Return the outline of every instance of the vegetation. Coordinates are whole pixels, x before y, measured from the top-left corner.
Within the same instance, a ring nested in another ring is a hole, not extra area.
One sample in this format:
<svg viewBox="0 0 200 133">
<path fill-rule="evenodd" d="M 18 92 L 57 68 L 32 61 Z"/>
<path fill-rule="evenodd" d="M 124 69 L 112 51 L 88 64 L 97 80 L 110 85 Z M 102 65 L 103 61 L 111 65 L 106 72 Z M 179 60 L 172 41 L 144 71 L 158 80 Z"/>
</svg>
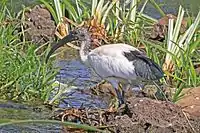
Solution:
<svg viewBox="0 0 200 133">
<path fill-rule="evenodd" d="M 143 12 L 148 2 L 152 4 L 164 18 L 165 14 L 153 0 L 146 0 L 143 5 L 139 12 L 137 8 L 139 3 L 140 2 L 135 0 L 129 1 L 131 3 L 128 5 L 117 0 L 109 1 L 99 0 L 101 1 L 92 0 L 92 2 L 88 7 L 88 3 L 86 3 L 79 1 L 74 2 L 66 0 L 64 0 L 61 4 L 59 0 L 54 0 L 54 4 L 50 5 L 47 1 L 41 0 L 51 12 L 55 20 L 60 23 L 64 23 L 64 21 L 65 15 L 67 19 L 68 24 L 60 29 L 67 29 L 66 34 L 67 34 L 69 29 L 78 26 L 87 26 L 93 29 L 96 29 L 95 32 L 100 31 L 98 30 L 104 31 L 100 38 L 105 41 L 110 42 L 125 42 L 140 48 L 144 46 L 146 52 L 149 57 L 155 60 L 158 64 L 163 65 L 163 69 L 167 77 L 161 81 L 166 84 L 172 88 L 176 88 L 174 93 L 172 99 L 175 103 L 182 95 L 182 89 L 189 87 L 197 87 L 200 83 L 200 79 L 199 75 L 195 72 L 195 65 L 199 63 L 199 55 L 198 51 L 200 38 L 198 33 L 199 27 L 200 11 L 195 20 L 191 18 L 193 17 L 188 16 L 187 19 L 187 27 L 185 27 L 185 34 L 181 34 L 182 22 L 186 20 L 183 18 L 185 10 L 180 6 L 179 13 L 177 14 L 177 18 L 169 19 L 168 32 L 165 33 L 165 39 L 163 42 L 155 41 L 150 39 L 145 31 L 153 27 L 154 24 L 160 22 L 144 14 Z M 60 15 L 64 19 L 58 19 Z M 64 14 L 68 12 L 68 16 Z M 61 31 L 57 30 L 62 35 Z M 92 33 L 96 35 L 98 33 Z M 82 23 L 86 23 L 86 25 Z"/>
<path fill-rule="evenodd" d="M 34 101 L 38 99 L 42 100 L 43 102 L 48 101 L 53 88 L 51 85 L 56 74 L 57 70 L 53 68 L 51 63 L 47 64 L 44 62 L 44 58 L 46 51 L 42 52 L 40 55 L 36 52 L 46 44 L 38 48 L 30 42 L 26 41 L 22 24 L 23 24 L 23 17 L 20 18 L 21 15 L 22 17 L 25 10 L 25 8 L 21 13 L 17 15 L 12 15 L 6 7 L 7 6 L 2 6 L 0 16 L 0 20 L 1 24 L 0 29 L 0 60 L 0 99 L 6 99 L 18 101 Z M 17 31 L 22 27 L 20 32 Z"/>
<path fill-rule="evenodd" d="M 69 30 L 79 26 L 87 26 L 95 36 L 94 37 L 97 41 L 96 45 L 111 42 L 125 42 L 145 50 L 148 56 L 157 62 L 158 64 L 163 65 L 163 70 L 165 70 L 166 78 L 161 80 L 163 83 L 176 89 L 173 96 L 173 102 L 177 101 L 182 96 L 181 92 L 184 87 L 194 87 L 200 85 L 200 78 L 195 69 L 196 64 L 199 64 L 199 56 L 198 52 L 200 39 L 199 32 L 200 13 L 196 16 L 196 20 L 189 16 L 188 17 L 188 23 L 184 35 L 180 31 L 181 26 L 185 10 L 181 6 L 177 16 L 177 20 L 169 19 L 168 31 L 165 35 L 165 40 L 161 42 L 149 39 L 148 34 L 144 31 L 146 31 L 159 21 L 148 16 L 143 13 L 147 3 L 151 3 L 160 13 L 162 17 L 166 15 L 153 0 L 146 0 L 143 4 L 142 8 L 138 11 L 139 0 L 126 1 L 130 4 L 125 3 L 121 3 L 117 0 L 109 1 L 99 0 L 92 0 L 91 3 L 78 0 L 74 1 L 66 0 L 61 1 L 59 0 L 50 1 L 40 0 L 48 9 L 51 13 L 58 27 L 57 36 L 61 38 L 68 34 Z M 39 54 L 37 53 L 42 47 L 46 47 L 47 43 L 37 48 L 35 45 L 27 41 L 24 35 L 23 25 L 25 8 L 19 13 L 12 15 L 4 4 L 1 9 L 0 19 L 1 23 L 0 31 L 1 35 L 0 40 L 0 61 L 0 97 L 3 99 L 19 100 L 26 101 L 39 99 L 44 102 L 48 101 L 53 90 L 52 84 L 58 69 L 53 68 L 52 63 L 45 64 L 44 59 L 48 49 Z M 59 97 L 65 91 L 61 91 L 56 96 L 51 103 Z"/>
<path fill-rule="evenodd" d="M 170 55 L 169 53 L 166 54 L 164 70 L 174 71 L 174 74 L 171 76 L 177 81 L 175 85 L 176 85 L 177 90 L 176 88 L 175 94 L 172 101 L 176 101 L 180 98 L 179 95 L 183 87 L 195 87 L 200 84 L 200 77 L 196 74 L 194 66 L 194 61 L 198 60 L 199 58 L 199 54 L 195 53 L 199 46 L 200 38 L 195 39 L 194 36 L 196 30 L 200 22 L 200 11 L 199 13 L 194 21 L 189 27 L 183 35 L 180 35 L 181 23 L 183 21 L 184 11 L 184 10 L 180 5 L 177 21 L 175 25 L 175 28 L 173 24 L 174 20 L 169 20 L 168 36 L 167 43 L 167 50 L 174 54 Z M 176 69 L 174 70 L 169 70 L 171 69 Z"/>
<path fill-rule="evenodd" d="M 18 120 L 2 119 L 4 120 L 0 120 L 0 127 L 11 125 L 16 124 L 24 124 L 37 123 L 54 124 L 59 124 L 64 126 L 68 126 L 72 128 L 81 129 L 85 131 L 90 131 L 102 133 L 105 132 L 101 130 L 96 128 L 95 127 L 77 123 L 68 122 L 64 122 L 53 120 Z"/>
<path fill-rule="evenodd" d="M 172 97 L 172 101 L 175 102 L 181 98 L 183 89 L 189 87 L 195 87 L 200 85 L 200 76 L 196 71 L 196 66 L 200 64 L 200 53 L 199 55 L 200 43 L 200 11 L 195 18 L 185 15 L 185 10 L 180 6 L 177 18 L 166 20 L 170 23 L 164 26 L 167 30 L 164 37 L 164 41 L 150 40 L 149 35 L 146 31 L 153 28 L 160 21 L 143 14 L 147 3 L 151 3 L 164 18 L 166 15 L 155 2 L 154 0 L 146 0 L 139 11 L 138 6 L 141 0 L 128 0 L 127 3 L 122 3 L 118 0 L 107 1 L 101 0 L 92 0 L 91 3 L 78 0 L 50 0 L 40 0 L 40 2 L 44 4 L 50 12 L 57 25 L 57 30 L 56 34 L 58 38 L 62 38 L 68 34 L 69 30 L 79 26 L 87 26 L 92 33 L 95 46 L 102 45 L 109 42 L 125 42 L 146 51 L 147 55 L 164 68 L 166 77 L 161 80 L 162 83 L 176 89 Z M 73 81 L 66 85 L 64 83 L 55 94 L 55 88 L 58 84 L 55 79 L 58 69 L 52 66 L 52 62 L 45 63 L 45 58 L 49 49 L 48 44 L 44 44 L 39 47 L 31 42 L 27 41 L 24 28 L 23 27 L 26 8 L 17 14 L 9 11 L 6 6 L 6 0 L 1 2 L 3 3 L 0 9 L 0 92 L 0 99 L 4 99 L 18 101 L 22 102 L 27 101 L 41 101 L 44 103 L 52 104 L 59 100 L 67 88 L 71 87 Z M 0 122 L 0 127 L 5 125 L 25 123 L 46 123 L 61 124 L 67 126 L 79 128 L 90 131 L 94 131 L 103 132 L 93 127 L 67 122 L 63 122 L 51 120 L 1 120 Z M 187 25 L 183 34 L 181 31 L 182 22 L 185 21 L 184 16 L 187 16 Z M 77 49 L 79 48 L 72 45 L 74 44 L 67 44 L 70 46 Z"/>
</svg>

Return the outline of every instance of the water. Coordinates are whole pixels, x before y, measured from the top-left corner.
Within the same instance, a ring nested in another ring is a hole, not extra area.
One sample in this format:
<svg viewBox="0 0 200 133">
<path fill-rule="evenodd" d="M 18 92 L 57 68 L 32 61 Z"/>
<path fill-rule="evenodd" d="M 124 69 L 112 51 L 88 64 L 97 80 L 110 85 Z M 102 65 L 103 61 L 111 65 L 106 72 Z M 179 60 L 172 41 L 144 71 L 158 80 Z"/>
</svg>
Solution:
<svg viewBox="0 0 200 133">
<path fill-rule="evenodd" d="M 58 133 L 62 132 L 62 127 L 60 125 L 52 124 L 32 124 L 28 123 L 30 124 L 13 125 L 12 126 L 8 125 L 10 126 L 5 126 L 1 128 L 0 129 L 0 133 Z"/>
<path fill-rule="evenodd" d="M 98 97 L 87 93 L 83 93 L 81 90 L 83 89 L 87 89 L 92 86 L 101 81 L 99 77 L 89 68 L 82 64 L 79 59 L 75 58 L 75 59 L 68 60 L 64 60 L 58 61 L 57 65 L 56 66 L 61 68 L 60 71 L 56 77 L 56 80 L 62 83 L 68 84 L 71 81 L 73 81 L 73 85 L 77 87 L 78 87 L 79 90 L 72 90 L 68 95 L 66 99 L 60 104 L 60 107 L 65 107 L 67 106 L 74 107 L 78 108 L 82 106 L 84 107 L 95 108 L 104 108 L 107 106 L 106 105 L 102 99 Z"/>
<path fill-rule="evenodd" d="M 88 68 L 79 61 L 81 60 L 74 58 L 76 59 L 68 60 L 62 60 L 57 63 L 57 67 L 58 66 L 61 68 L 59 73 L 56 77 L 57 79 L 63 83 L 66 83 L 73 80 L 73 79 L 77 79 L 74 82 L 75 85 L 81 87 L 85 86 L 85 87 L 89 86 L 93 84 L 91 81 L 93 79 L 95 80 L 99 78 Z"/>
<path fill-rule="evenodd" d="M 65 60 L 61 60 L 57 62 L 56 66 L 61 68 L 60 71 L 56 77 L 57 80 L 62 83 L 67 83 L 73 80 L 73 79 L 77 79 L 73 82 L 73 85 L 78 87 L 81 90 L 89 88 L 91 86 L 95 85 L 96 82 L 100 81 L 100 80 L 95 73 L 81 63 L 79 59 L 75 58 L 73 59 Z M 52 114 L 51 110 L 49 110 L 44 107 L 32 107 L 27 105 L 16 103 L 14 103 L 10 101 L 5 101 L 7 102 L 0 102 L 0 118 L 3 119 L 14 119 L 18 120 L 23 119 L 48 119 L 50 118 Z M 83 91 L 76 90 L 72 90 L 64 95 L 68 97 L 67 98 L 63 100 L 59 106 L 61 108 L 73 107 L 76 108 L 84 107 L 91 108 L 106 108 L 107 106 L 106 102 L 100 97 L 86 93 L 81 92 Z M 61 132 L 62 128 L 60 125 L 52 124 L 33 124 L 27 123 L 29 124 L 24 124 L 12 125 L 0 127 L 0 133 L 17 133 L 26 132 L 33 133 L 37 132 L 42 133 L 48 133 L 46 132 L 56 133 Z"/>
<path fill-rule="evenodd" d="M 18 120 L 27 119 L 47 119 L 51 117 L 51 110 L 49 110 L 46 108 L 42 106 L 32 107 L 33 106 L 17 103 L 16 103 L 9 101 L 0 101 L 0 118 L 3 119 L 14 119 Z M 27 123 L 29 124 L 18 124 L 0 127 L 0 133 L 20 133 L 24 132 L 33 133 L 39 132 L 40 133 L 48 133 L 46 132 L 56 133 L 61 132 L 61 127 L 60 125 L 52 124 L 33 124 Z"/>
<path fill-rule="evenodd" d="M 181 4 L 185 10 L 186 8 L 186 11 L 192 15 L 197 15 L 197 14 L 200 9 L 200 0 L 155 0 L 156 2 L 166 14 L 173 14 L 177 16 L 179 7 Z M 159 19 L 161 16 L 157 10 L 149 3 L 146 8 L 145 7 L 144 13 L 154 18 Z"/>
</svg>

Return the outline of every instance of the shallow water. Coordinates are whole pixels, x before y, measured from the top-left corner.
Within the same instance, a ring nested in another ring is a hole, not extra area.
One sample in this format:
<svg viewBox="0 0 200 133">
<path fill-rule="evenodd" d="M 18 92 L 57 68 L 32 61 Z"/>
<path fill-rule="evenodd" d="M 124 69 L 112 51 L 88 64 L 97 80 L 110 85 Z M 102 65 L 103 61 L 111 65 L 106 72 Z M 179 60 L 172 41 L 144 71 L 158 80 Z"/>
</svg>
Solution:
<svg viewBox="0 0 200 133">
<path fill-rule="evenodd" d="M 29 105 L 22 104 L 9 101 L 0 101 L 0 118 L 3 119 L 14 119 L 18 120 L 23 119 L 47 119 L 51 117 L 51 111 L 46 108 L 42 106 L 32 107 Z M 61 131 L 61 126 L 54 124 L 33 124 L 27 123 L 29 124 L 18 124 L 0 127 L 0 133 L 20 133 L 24 132 L 33 133 L 45 133 L 49 132 L 53 133 L 57 133 Z"/>
<path fill-rule="evenodd" d="M 77 79 L 74 82 L 75 85 L 81 87 L 85 86 L 85 87 L 89 86 L 93 84 L 91 80 L 93 79 L 95 80 L 99 78 L 88 68 L 83 64 L 82 64 L 78 58 L 74 58 L 76 59 L 66 60 L 62 60 L 57 62 L 56 66 L 60 67 L 61 68 L 60 71 L 56 77 L 56 79 L 62 82 L 63 83 L 69 82 L 70 80 Z"/>
<path fill-rule="evenodd" d="M 66 60 L 62 60 L 57 62 L 56 67 L 61 67 L 60 71 L 56 77 L 57 78 L 55 79 L 61 83 L 67 83 L 71 81 L 76 78 L 76 79 L 73 83 L 74 86 L 78 87 L 79 90 L 72 90 L 68 93 L 64 94 L 67 98 L 64 99 L 59 106 L 61 108 L 73 107 L 76 108 L 84 107 L 91 108 L 106 108 L 107 106 L 106 102 L 101 98 L 87 93 L 83 93 L 81 90 L 85 89 L 89 88 L 89 87 L 94 85 L 100 80 L 95 74 L 95 73 L 81 63 L 79 59 L 75 58 L 74 59 Z M 22 104 L 10 102 L 6 102 L 0 102 L 0 118 L 3 119 L 18 119 L 16 120 L 24 119 L 48 119 L 51 117 L 52 113 L 51 111 L 47 109 L 42 107 L 38 107 L 34 108 L 33 107 Z M 62 128 L 60 125 L 54 124 L 33 124 L 27 123 L 29 124 L 24 124 L 12 125 L 0 127 L 0 133 L 17 133 L 26 132 L 33 133 L 37 132 L 42 133 L 48 133 L 46 132 L 56 133 L 61 132 Z"/>
<path fill-rule="evenodd" d="M 88 88 L 93 86 L 97 83 L 101 81 L 99 77 L 89 68 L 82 64 L 79 59 L 75 58 L 75 59 L 68 60 L 64 60 L 58 61 L 57 65 L 56 66 L 61 68 L 60 71 L 56 77 L 56 80 L 62 83 L 66 83 L 66 84 L 75 79 L 75 80 L 72 85 L 78 87 L 79 91 L 75 90 L 73 90 L 67 94 L 65 95 L 68 95 L 66 99 L 60 105 L 60 107 L 74 107 L 78 108 L 82 106 L 83 107 L 102 108 L 106 107 L 105 103 L 102 100 L 102 99 L 96 96 L 94 96 L 90 94 L 84 93 L 79 90 L 84 89 L 88 89 Z"/>
</svg>

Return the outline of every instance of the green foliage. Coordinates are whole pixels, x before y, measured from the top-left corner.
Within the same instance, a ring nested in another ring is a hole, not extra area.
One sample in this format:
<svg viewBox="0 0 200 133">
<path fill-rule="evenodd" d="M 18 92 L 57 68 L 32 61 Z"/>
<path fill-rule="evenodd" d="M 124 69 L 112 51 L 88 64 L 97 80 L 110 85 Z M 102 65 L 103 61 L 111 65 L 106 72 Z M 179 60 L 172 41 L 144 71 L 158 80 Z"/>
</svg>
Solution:
<svg viewBox="0 0 200 133">
<path fill-rule="evenodd" d="M 197 31 L 199 30 L 200 16 L 200 11 L 198 14 L 195 20 L 189 20 L 192 21 L 188 26 L 184 34 L 180 34 L 181 23 L 183 19 L 184 13 L 184 9 L 180 6 L 179 12 L 177 16 L 177 20 L 175 24 L 173 19 L 169 19 L 168 34 L 166 37 L 166 41 L 157 45 L 149 41 L 144 41 L 145 44 L 151 49 L 149 50 L 147 51 L 153 51 L 152 49 L 156 49 L 160 51 L 161 52 L 149 52 L 149 56 L 153 57 L 153 59 L 157 61 L 158 62 L 162 61 L 161 64 L 164 64 L 167 69 L 166 68 L 165 73 L 171 81 L 170 85 L 176 88 L 173 96 L 172 97 L 173 102 L 175 102 L 180 99 L 183 95 L 182 91 L 184 88 L 188 88 L 195 87 L 200 85 L 200 77 L 195 70 L 195 64 L 200 64 L 199 55 L 198 49 L 200 48 L 200 37 Z M 173 66 L 172 71 L 170 72 L 171 69 L 170 66 Z M 157 60 L 155 57 L 158 57 Z"/>
<path fill-rule="evenodd" d="M 196 74 L 194 66 L 194 59 L 198 61 L 199 55 L 200 54 L 195 53 L 199 46 L 198 46 L 200 41 L 199 38 L 195 39 L 194 38 L 195 32 L 197 29 L 200 22 L 200 11 L 198 14 L 195 20 L 194 21 L 185 32 L 183 35 L 180 35 L 180 29 L 184 14 L 184 9 L 180 6 L 176 24 L 174 28 L 173 24 L 173 20 L 169 20 L 168 36 L 167 41 L 167 49 L 172 53 L 178 58 L 173 58 L 171 55 L 167 54 L 166 57 L 166 62 L 173 62 L 173 63 L 175 67 L 175 72 L 173 76 L 176 77 L 180 78 L 182 80 L 175 81 L 176 85 L 176 91 L 174 96 L 173 97 L 173 101 L 177 101 L 180 98 L 179 95 L 182 89 L 186 87 L 195 87 L 200 84 L 200 77 Z"/>
<path fill-rule="evenodd" d="M 125 42 L 135 46 L 145 45 L 146 54 L 161 66 L 168 60 L 174 64 L 175 70 L 171 73 L 167 71 L 164 73 L 172 79 L 172 86 L 177 88 L 173 97 L 173 101 L 177 101 L 182 95 L 181 93 L 183 88 L 188 87 L 194 87 L 200 85 L 200 77 L 195 70 L 194 63 L 200 64 L 198 49 L 200 42 L 199 28 L 200 12 L 195 21 L 191 20 L 187 30 L 183 35 L 179 34 L 182 19 L 184 15 L 184 11 L 180 9 L 175 26 L 173 20 L 170 20 L 167 38 L 164 42 L 151 41 L 146 38 L 145 33 L 152 25 L 158 21 L 144 14 L 145 6 L 149 2 L 159 11 L 162 16 L 166 15 L 155 2 L 154 0 L 146 0 L 140 11 L 138 11 L 138 6 L 139 2 L 135 0 L 129 1 L 131 6 L 127 6 L 126 4 L 116 0 L 110 1 L 98 0 L 93 0 L 89 3 L 81 0 L 53 0 L 49 1 L 45 0 L 40 0 L 49 10 L 58 25 L 62 20 L 63 15 L 64 16 L 72 20 L 76 23 L 80 23 L 87 19 L 89 19 L 93 16 L 96 16 L 99 23 L 105 26 L 109 36 L 112 38 L 112 42 Z M 0 79 L 1 77 L 0 86 L 0 97 L 18 100 L 29 100 L 38 97 L 45 101 L 49 98 L 50 93 L 52 89 L 51 84 L 52 80 L 56 74 L 56 70 L 53 69 L 51 63 L 47 64 L 43 63 L 43 58 L 45 58 L 46 52 L 45 50 L 40 56 L 36 54 L 38 50 L 33 44 L 26 42 L 24 37 L 23 32 L 15 34 L 15 30 L 22 25 L 11 24 L 5 25 L 1 24 L 0 31 L 1 35 L 0 42 L 0 51 L 1 49 L 0 58 Z M 2 8 L 0 14 L 1 23 L 7 18 L 13 18 L 6 8 Z M 62 91 L 60 91 L 56 97 L 56 98 L 61 95 Z M 164 78 L 163 82 L 167 82 Z"/>
<path fill-rule="evenodd" d="M 70 122 L 63 122 L 55 120 L 19 120 L 5 119 L 1 119 L 0 122 L 0 127 L 11 125 L 16 124 L 27 124 L 34 123 L 39 124 L 37 123 L 42 124 L 42 123 L 47 124 L 59 124 L 65 126 L 67 126 L 71 128 L 72 127 L 77 129 L 81 129 L 85 131 L 90 131 L 102 133 L 105 131 L 96 128 L 92 126 L 90 126 L 83 124 L 76 123 Z"/>
<path fill-rule="evenodd" d="M 19 19 L 12 17 L 8 11 L 6 7 L 4 7 L 0 15 L 1 22 L 0 31 L 0 70 L 0 98 L 3 99 L 17 100 L 26 101 L 35 100 L 39 99 L 43 101 L 48 101 L 49 97 L 52 90 L 51 84 L 57 72 L 57 70 L 52 67 L 51 63 L 47 64 L 45 63 L 43 58 L 45 57 L 46 51 L 40 54 L 37 54 L 39 49 L 35 47 L 35 45 L 29 42 L 25 41 L 20 41 L 25 39 L 22 32 L 18 33 L 17 31 L 21 25 L 18 21 L 20 21 Z M 5 21 L 9 18 L 9 22 Z M 7 16 L 7 14 L 11 16 Z"/>
</svg>

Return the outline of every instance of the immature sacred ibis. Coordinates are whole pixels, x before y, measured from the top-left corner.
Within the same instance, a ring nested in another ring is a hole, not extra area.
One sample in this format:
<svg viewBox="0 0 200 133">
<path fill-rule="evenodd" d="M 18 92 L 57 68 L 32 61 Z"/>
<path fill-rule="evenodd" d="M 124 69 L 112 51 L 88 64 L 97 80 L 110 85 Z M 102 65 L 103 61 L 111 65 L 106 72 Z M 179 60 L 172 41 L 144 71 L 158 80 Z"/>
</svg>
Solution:
<svg viewBox="0 0 200 133">
<path fill-rule="evenodd" d="M 126 44 L 118 43 L 120 44 L 114 44 L 104 45 L 91 50 L 91 35 L 87 29 L 85 28 L 78 28 L 68 33 L 70 34 L 60 40 L 57 44 L 53 45 L 53 46 L 49 53 L 47 57 L 47 60 L 54 51 L 65 44 L 72 41 L 78 41 L 81 43 L 81 47 L 79 52 L 82 62 L 93 69 L 99 77 L 109 82 L 115 89 L 120 104 L 124 103 L 123 93 L 121 93 L 118 89 L 118 82 L 122 83 L 124 90 L 126 86 L 132 84 L 136 84 L 143 80 L 147 81 L 150 80 L 157 80 L 163 77 L 163 72 L 161 68 L 154 62 L 146 56 L 140 51 L 138 49 Z"/>
</svg>

